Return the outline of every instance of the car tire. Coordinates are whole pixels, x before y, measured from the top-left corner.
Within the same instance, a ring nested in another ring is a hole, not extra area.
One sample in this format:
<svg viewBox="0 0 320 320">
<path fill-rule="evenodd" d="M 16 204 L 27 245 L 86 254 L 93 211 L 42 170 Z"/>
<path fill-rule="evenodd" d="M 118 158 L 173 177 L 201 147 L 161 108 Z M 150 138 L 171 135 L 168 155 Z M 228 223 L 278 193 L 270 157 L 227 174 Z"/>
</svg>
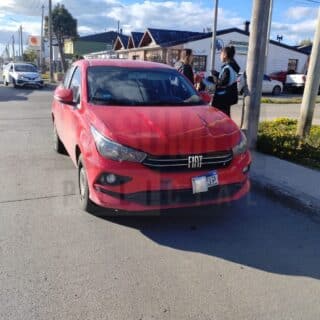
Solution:
<svg viewBox="0 0 320 320">
<path fill-rule="evenodd" d="M 277 96 L 281 94 L 281 87 L 279 86 L 275 86 L 272 91 L 272 95 L 273 95 Z"/>
<path fill-rule="evenodd" d="M 78 165 L 78 191 L 81 209 L 90 213 L 94 213 L 95 212 L 97 207 L 90 199 L 89 185 L 88 184 L 87 173 L 83 160 L 82 155 L 79 156 Z"/>
<path fill-rule="evenodd" d="M 53 126 L 53 137 L 54 149 L 57 153 L 62 154 L 66 154 L 66 150 L 61 140 L 60 139 L 56 129 L 55 123 Z"/>
<path fill-rule="evenodd" d="M 17 88 L 17 85 L 15 79 L 12 79 L 12 83 L 14 88 Z"/>
</svg>

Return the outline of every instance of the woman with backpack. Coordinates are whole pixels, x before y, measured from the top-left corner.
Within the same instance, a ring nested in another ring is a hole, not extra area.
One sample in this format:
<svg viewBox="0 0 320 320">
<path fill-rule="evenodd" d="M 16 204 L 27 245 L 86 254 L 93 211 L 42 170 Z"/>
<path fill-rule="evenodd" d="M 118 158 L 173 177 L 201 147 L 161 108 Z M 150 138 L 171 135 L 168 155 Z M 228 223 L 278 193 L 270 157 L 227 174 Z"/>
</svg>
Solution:
<svg viewBox="0 0 320 320">
<path fill-rule="evenodd" d="M 240 67 L 234 59 L 235 52 L 235 48 L 233 46 L 229 46 L 223 48 L 220 55 L 220 59 L 223 64 L 220 72 L 218 75 L 213 72 L 213 80 L 216 85 L 216 89 L 211 105 L 221 110 L 230 117 L 230 107 L 238 102 L 237 78 Z"/>
</svg>

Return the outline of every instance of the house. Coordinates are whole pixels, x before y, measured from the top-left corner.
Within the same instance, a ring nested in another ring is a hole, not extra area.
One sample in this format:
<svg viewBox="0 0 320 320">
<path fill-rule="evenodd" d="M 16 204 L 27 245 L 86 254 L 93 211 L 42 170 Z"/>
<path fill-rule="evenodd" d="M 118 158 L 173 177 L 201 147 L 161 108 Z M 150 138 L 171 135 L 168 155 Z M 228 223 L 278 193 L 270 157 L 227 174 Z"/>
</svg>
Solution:
<svg viewBox="0 0 320 320">
<path fill-rule="evenodd" d="M 134 31 L 130 35 L 126 46 L 126 42 L 117 37 L 114 48 L 118 58 L 137 59 L 155 61 L 173 65 L 180 58 L 181 52 L 184 48 L 189 48 L 193 50 L 194 56 L 193 67 L 196 72 L 203 71 L 208 74 L 211 68 L 210 57 L 211 53 L 212 33 L 171 30 L 157 29 L 149 28 L 143 33 L 139 34 L 138 42 Z M 284 70 L 290 70 L 302 74 L 306 67 L 308 59 L 308 54 L 296 48 L 276 41 L 270 40 L 267 52 L 267 59 L 265 73 L 269 74 L 273 72 Z M 243 72 L 246 68 L 249 39 L 249 26 L 246 22 L 244 30 L 237 28 L 231 28 L 217 31 L 216 38 L 215 69 L 219 70 L 221 66 L 220 56 L 220 52 L 223 47 L 233 45 L 236 51 L 236 59 Z"/>
<path fill-rule="evenodd" d="M 65 54 L 67 54 L 71 56 L 76 55 L 82 56 L 89 53 L 100 51 L 111 50 L 113 47 L 117 38 L 120 34 L 116 32 L 112 31 L 91 35 L 83 36 L 78 38 L 74 40 L 70 39 L 65 40 L 64 46 L 64 50 Z"/>
</svg>

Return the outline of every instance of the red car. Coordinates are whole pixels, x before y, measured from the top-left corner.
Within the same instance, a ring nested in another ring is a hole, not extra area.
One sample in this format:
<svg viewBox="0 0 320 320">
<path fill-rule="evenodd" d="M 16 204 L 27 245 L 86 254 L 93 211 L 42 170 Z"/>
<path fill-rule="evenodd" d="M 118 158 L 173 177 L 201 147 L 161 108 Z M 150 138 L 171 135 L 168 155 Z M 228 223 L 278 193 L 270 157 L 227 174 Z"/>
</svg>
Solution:
<svg viewBox="0 0 320 320">
<path fill-rule="evenodd" d="M 97 206 L 128 211 L 140 211 L 205 205 L 235 200 L 245 195 L 249 189 L 248 173 L 251 160 L 245 137 L 233 121 L 215 108 L 208 106 L 187 79 L 174 69 L 166 65 L 142 61 L 118 60 L 81 60 L 74 63 L 66 74 L 64 83 L 55 90 L 52 111 L 55 150 L 61 153 L 67 151 L 78 170 L 79 192 L 81 205 L 84 210 L 91 211 Z"/>
</svg>

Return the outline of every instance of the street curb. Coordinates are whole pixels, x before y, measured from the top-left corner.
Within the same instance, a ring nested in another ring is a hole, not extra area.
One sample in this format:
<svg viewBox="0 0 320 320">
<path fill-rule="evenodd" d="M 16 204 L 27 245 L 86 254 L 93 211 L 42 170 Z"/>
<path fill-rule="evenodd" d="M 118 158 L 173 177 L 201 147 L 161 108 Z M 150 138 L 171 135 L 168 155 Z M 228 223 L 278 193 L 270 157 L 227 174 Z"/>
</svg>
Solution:
<svg viewBox="0 0 320 320">
<path fill-rule="evenodd" d="M 267 179 L 263 176 L 262 178 L 254 174 L 250 176 L 252 187 L 268 196 L 280 201 L 290 207 L 303 211 L 307 213 L 314 219 L 320 222 L 320 200 L 316 198 L 306 194 L 300 193 L 293 189 L 288 186 L 278 185 Z"/>
</svg>

